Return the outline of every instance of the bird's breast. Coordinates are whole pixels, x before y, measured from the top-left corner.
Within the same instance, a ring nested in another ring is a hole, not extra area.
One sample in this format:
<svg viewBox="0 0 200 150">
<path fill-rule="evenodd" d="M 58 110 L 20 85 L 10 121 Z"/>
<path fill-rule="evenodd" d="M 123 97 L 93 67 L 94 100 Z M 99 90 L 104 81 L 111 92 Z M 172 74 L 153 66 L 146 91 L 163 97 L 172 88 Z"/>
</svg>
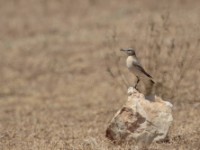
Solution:
<svg viewBox="0 0 200 150">
<path fill-rule="evenodd" d="M 129 69 L 133 69 L 133 63 L 138 61 L 136 60 L 137 59 L 132 56 L 128 56 L 127 61 L 126 59 L 126 64 L 128 68 Z"/>
</svg>

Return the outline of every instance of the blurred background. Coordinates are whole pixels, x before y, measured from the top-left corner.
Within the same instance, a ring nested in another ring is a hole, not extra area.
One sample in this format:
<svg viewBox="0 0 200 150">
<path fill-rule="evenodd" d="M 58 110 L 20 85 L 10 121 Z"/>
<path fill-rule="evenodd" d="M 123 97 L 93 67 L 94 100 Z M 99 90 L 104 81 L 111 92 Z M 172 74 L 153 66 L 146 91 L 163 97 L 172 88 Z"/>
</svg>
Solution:
<svg viewBox="0 0 200 150">
<path fill-rule="evenodd" d="M 111 150 L 121 150 L 130 149 L 131 145 L 114 145 L 105 138 L 105 131 L 109 121 L 120 107 L 124 104 L 127 98 L 127 86 L 133 85 L 134 79 L 125 67 L 125 55 L 118 50 L 122 48 L 133 47 L 145 68 L 154 78 L 158 83 L 156 90 L 157 94 L 174 105 L 174 123 L 169 134 L 169 140 L 163 143 L 153 143 L 149 149 L 200 149 L 200 121 L 199 117 L 200 111 L 200 98 L 199 94 L 200 74 L 200 2 L 196 0 L 143 0 L 139 1 L 129 0 L 117 0 L 113 1 L 95 0 L 0 0 L 0 127 L 0 149 L 14 149 L 18 150 L 37 149 L 50 149 L 77 150 L 81 149 L 94 150 L 98 149 Z M 128 80 L 125 84 L 124 79 Z"/>
</svg>

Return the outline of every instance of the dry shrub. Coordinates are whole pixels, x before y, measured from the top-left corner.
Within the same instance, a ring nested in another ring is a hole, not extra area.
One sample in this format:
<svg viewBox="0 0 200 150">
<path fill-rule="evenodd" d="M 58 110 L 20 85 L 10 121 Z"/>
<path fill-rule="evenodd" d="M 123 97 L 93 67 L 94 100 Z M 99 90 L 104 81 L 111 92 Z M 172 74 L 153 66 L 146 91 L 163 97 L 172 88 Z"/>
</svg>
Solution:
<svg viewBox="0 0 200 150">
<path fill-rule="evenodd" d="M 161 20 L 160 25 L 152 20 L 149 21 L 148 25 L 148 29 L 147 42 L 143 44 L 138 39 L 133 38 L 134 44 L 129 44 L 133 47 L 136 48 L 136 52 L 139 51 L 139 56 L 143 64 L 146 69 L 153 77 L 156 82 L 155 90 L 156 94 L 166 99 L 172 99 L 180 102 L 184 96 L 184 99 L 194 101 L 198 98 L 198 93 L 200 81 L 199 78 L 199 73 L 200 65 L 198 65 L 200 53 L 198 51 L 200 40 L 198 37 L 192 40 L 188 38 L 182 38 L 178 39 L 173 31 L 176 30 L 171 24 L 170 19 L 170 13 L 168 12 L 160 16 Z M 116 29 L 114 29 L 113 32 L 108 40 L 107 47 L 112 50 L 105 56 L 106 62 L 107 70 L 112 77 L 116 80 L 118 85 L 123 88 L 127 87 L 134 84 L 128 81 L 126 68 L 124 63 L 125 57 L 122 59 L 122 54 L 118 52 L 120 48 Z M 185 30 L 181 30 L 181 35 L 185 35 Z M 133 76 L 130 78 L 134 78 Z"/>
</svg>

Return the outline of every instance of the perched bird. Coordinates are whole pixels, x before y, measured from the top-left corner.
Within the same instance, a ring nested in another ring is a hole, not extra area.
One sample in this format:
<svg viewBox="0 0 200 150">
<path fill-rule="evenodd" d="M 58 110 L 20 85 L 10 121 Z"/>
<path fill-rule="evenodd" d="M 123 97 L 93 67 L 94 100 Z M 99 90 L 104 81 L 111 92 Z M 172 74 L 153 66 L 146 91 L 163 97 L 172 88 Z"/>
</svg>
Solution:
<svg viewBox="0 0 200 150">
<path fill-rule="evenodd" d="M 135 50 L 131 48 L 126 48 L 128 49 L 121 49 L 119 50 L 125 52 L 128 56 L 126 60 L 126 64 L 129 70 L 130 71 L 137 77 L 137 81 L 135 85 L 135 89 L 136 88 L 140 80 L 142 79 L 150 81 L 151 85 L 155 83 L 154 82 L 152 76 L 147 73 L 142 66 L 139 61 L 136 55 Z"/>
</svg>

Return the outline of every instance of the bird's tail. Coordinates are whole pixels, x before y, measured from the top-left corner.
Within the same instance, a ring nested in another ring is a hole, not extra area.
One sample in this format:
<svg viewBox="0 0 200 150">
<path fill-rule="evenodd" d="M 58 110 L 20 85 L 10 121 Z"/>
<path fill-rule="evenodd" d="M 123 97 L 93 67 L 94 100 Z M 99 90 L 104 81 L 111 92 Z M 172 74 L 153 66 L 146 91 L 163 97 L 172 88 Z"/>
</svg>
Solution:
<svg viewBox="0 0 200 150">
<path fill-rule="evenodd" d="M 155 84 L 155 81 L 151 78 L 150 80 L 151 84 Z"/>
</svg>

